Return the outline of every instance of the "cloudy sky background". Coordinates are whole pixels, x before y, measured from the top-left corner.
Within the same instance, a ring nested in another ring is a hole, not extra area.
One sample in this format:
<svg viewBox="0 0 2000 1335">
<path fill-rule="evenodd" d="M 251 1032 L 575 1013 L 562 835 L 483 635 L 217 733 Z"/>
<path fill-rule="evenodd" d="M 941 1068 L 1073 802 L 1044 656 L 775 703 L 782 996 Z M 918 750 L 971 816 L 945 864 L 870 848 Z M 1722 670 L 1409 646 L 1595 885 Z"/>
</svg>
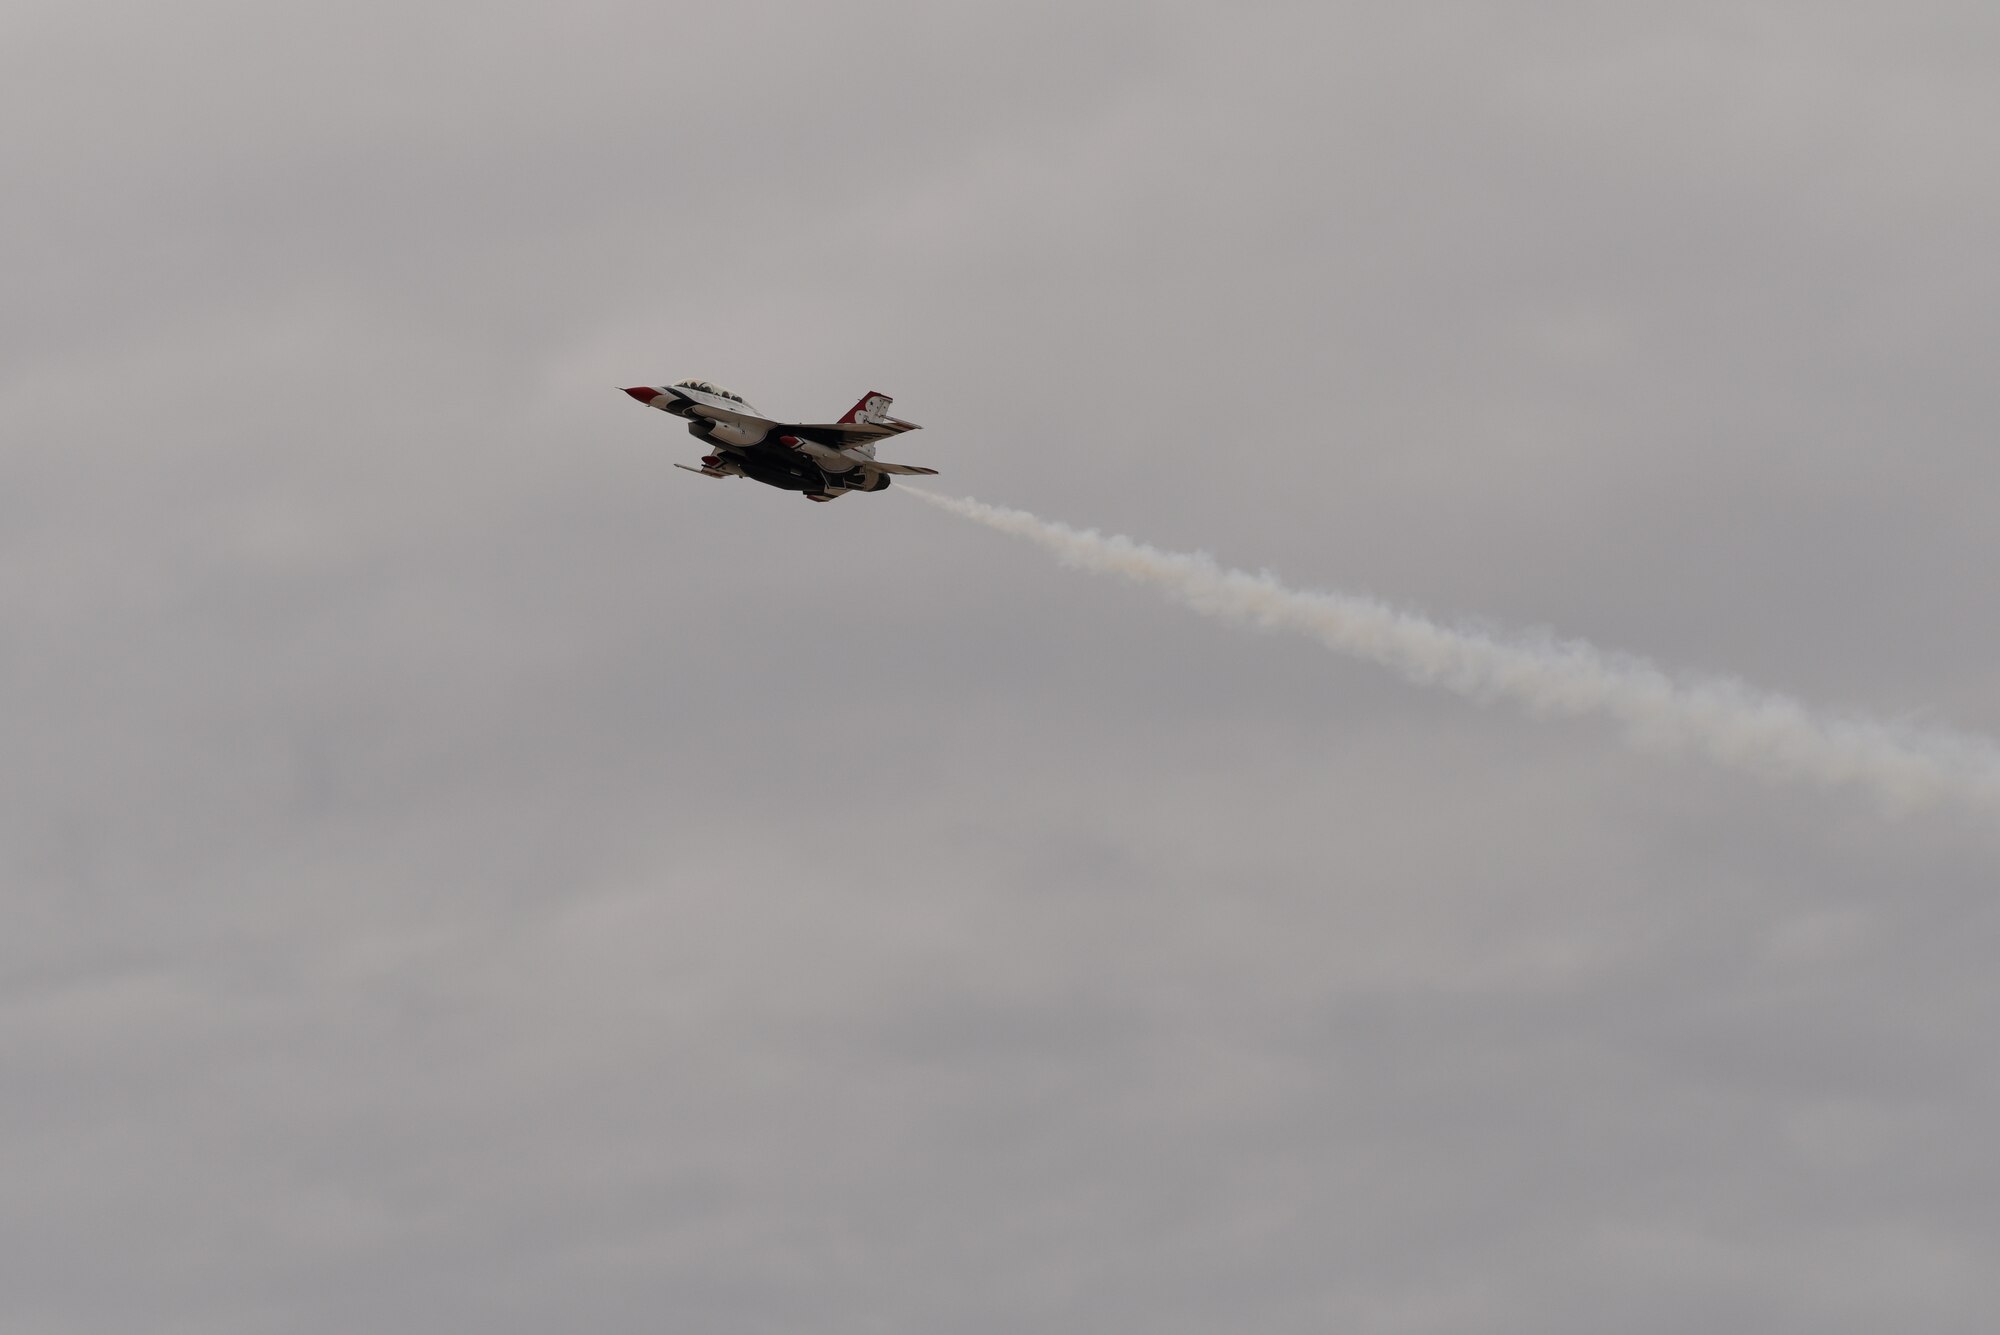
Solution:
<svg viewBox="0 0 2000 1335">
<path fill-rule="evenodd" d="M 2000 1320 L 1995 830 L 1975 812 L 1885 818 L 1872 803 L 1628 750 L 1609 727 L 1489 710 L 1079 574 L 892 492 L 829 505 L 672 471 L 696 445 L 614 387 L 706 375 L 781 416 L 827 417 L 876 388 L 927 429 L 896 448 L 955 491 L 1429 609 L 1557 630 L 1847 708 L 2000 734 L 1995 344 L 2000 344 L 2000 18 L 1987 3 L 1064 5 L 26 3 L 0 15 L 0 238 L 0 683 L 0 1325 L 11 1332 L 812 1331 L 1987 1332 Z"/>
</svg>

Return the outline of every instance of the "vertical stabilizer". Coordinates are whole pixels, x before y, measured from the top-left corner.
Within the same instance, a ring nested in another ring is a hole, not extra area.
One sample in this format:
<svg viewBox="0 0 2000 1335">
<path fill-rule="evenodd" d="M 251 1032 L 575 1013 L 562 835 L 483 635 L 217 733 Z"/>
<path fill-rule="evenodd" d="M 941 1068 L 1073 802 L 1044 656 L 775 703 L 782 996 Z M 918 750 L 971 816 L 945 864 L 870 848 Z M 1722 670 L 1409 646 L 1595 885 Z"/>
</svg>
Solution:
<svg viewBox="0 0 2000 1335">
<path fill-rule="evenodd" d="M 891 397 L 871 390 L 844 416 L 839 420 L 842 425 L 876 424 L 886 424 L 892 420 L 887 415 L 887 410 L 893 401 Z"/>
</svg>

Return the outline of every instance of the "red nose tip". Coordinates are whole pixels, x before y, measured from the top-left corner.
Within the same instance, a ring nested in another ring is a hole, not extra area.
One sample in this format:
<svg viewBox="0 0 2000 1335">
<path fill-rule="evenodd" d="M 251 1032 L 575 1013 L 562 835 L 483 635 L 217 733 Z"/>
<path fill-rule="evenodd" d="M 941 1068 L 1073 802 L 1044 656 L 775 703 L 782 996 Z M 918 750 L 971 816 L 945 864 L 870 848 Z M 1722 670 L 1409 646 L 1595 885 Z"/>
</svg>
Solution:
<svg viewBox="0 0 2000 1335">
<path fill-rule="evenodd" d="M 642 386 L 625 388 L 623 391 L 641 403 L 648 405 L 662 393 L 658 388 Z"/>
</svg>

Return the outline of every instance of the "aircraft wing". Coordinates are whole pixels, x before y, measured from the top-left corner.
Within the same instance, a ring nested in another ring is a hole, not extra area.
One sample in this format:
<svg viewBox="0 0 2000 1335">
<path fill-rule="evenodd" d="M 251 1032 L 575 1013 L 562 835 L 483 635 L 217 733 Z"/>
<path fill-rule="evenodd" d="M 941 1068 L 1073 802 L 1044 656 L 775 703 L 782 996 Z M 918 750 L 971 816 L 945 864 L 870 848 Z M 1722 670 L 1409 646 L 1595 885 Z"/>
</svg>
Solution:
<svg viewBox="0 0 2000 1335">
<path fill-rule="evenodd" d="M 784 425 L 751 413 L 740 412 L 693 400 L 687 405 L 686 412 L 714 421 L 741 427 L 751 430 L 762 429 L 776 430 L 785 429 Z"/>
<path fill-rule="evenodd" d="M 764 431 L 775 437 L 790 436 L 839 450 L 870 443 L 911 430 L 919 429 L 917 424 L 891 419 L 884 422 L 821 424 L 799 424 L 778 422 L 755 415 L 698 402 L 689 405 L 688 412 L 717 422 L 740 427 L 750 431 Z"/>
<path fill-rule="evenodd" d="M 865 423 L 817 424 L 786 424 L 779 428 L 784 433 L 837 449 L 875 442 L 889 436 L 919 428 L 913 423 L 894 422 L 890 424 Z"/>
</svg>

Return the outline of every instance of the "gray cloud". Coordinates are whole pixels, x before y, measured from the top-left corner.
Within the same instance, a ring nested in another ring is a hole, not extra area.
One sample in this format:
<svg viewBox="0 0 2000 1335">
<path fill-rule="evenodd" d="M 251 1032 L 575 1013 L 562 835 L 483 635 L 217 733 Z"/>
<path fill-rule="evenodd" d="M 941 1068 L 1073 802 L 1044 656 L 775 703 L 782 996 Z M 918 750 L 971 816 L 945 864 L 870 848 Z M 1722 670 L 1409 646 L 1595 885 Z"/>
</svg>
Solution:
<svg viewBox="0 0 2000 1335">
<path fill-rule="evenodd" d="M 1622 7 L 742 6 L 727 12 L 603 2 L 535 7 L 16 6 L 0 49 L 9 254 L 0 337 L 1 734 L 0 1323 L 14 1331 L 550 1329 L 1629 1331 L 1986 1331 L 1994 1322 L 1993 832 L 1624 751 L 1591 726 L 1514 720 L 1055 570 L 892 494 L 823 507 L 671 471 L 692 449 L 613 386 L 702 373 L 803 418 L 880 387 L 926 429 L 905 450 L 955 490 L 1455 616 L 1544 625 L 1843 708 L 2000 732 L 1992 433 L 1994 18 L 1974 4 Z"/>
</svg>

